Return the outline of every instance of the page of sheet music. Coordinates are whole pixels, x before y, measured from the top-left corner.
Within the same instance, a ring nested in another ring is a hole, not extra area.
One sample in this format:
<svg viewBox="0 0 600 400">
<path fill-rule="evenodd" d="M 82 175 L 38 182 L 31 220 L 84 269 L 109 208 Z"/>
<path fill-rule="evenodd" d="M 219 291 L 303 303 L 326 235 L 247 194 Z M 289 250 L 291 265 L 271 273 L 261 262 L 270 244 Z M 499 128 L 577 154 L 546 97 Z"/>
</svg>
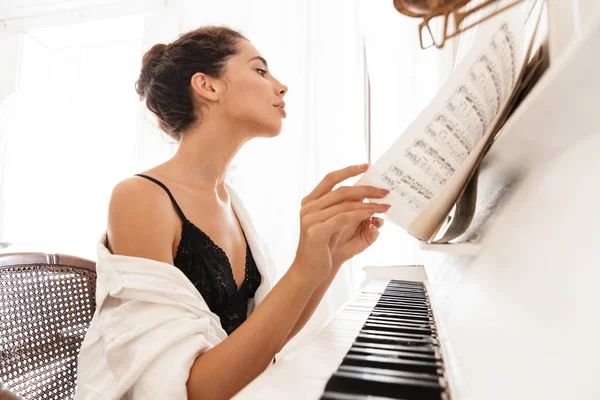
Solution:
<svg viewBox="0 0 600 400">
<path fill-rule="evenodd" d="M 406 228 L 427 202 L 441 189 L 488 129 L 492 121 L 509 96 L 516 82 L 525 52 L 524 37 L 526 13 L 523 7 L 516 7 L 488 21 L 481 27 L 472 48 L 439 91 L 433 100 L 376 163 L 357 181 L 355 185 L 371 185 L 389 189 L 390 193 L 384 200 L 375 200 L 393 205 L 384 217 L 401 226 Z"/>
</svg>

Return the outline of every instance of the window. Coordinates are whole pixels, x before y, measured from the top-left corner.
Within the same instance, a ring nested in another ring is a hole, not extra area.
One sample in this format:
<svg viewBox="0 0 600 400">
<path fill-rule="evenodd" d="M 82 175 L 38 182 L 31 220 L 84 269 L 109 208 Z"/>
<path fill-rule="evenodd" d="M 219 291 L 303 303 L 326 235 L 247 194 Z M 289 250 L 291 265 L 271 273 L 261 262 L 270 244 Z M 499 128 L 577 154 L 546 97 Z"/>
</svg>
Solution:
<svg viewBox="0 0 600 400">
<path fill-rule="evenodd" d="M 29 31 L 23 35 L 18 90 L 3 107 L 0 116 L 0 138 L 4 143 L 5 156 L 0 159 L 0 197 L 0 242 L 9 243 L 8 251 L 39 251 L 62 252 L 95 259 L 95 243 L 105 229 L 107 208 L 111 190 L 115 183 L 133 172 L 139 108 L 140 103 L 134 89 L 140 66 L 144 20 L 141 15 Z"/>
</svg>

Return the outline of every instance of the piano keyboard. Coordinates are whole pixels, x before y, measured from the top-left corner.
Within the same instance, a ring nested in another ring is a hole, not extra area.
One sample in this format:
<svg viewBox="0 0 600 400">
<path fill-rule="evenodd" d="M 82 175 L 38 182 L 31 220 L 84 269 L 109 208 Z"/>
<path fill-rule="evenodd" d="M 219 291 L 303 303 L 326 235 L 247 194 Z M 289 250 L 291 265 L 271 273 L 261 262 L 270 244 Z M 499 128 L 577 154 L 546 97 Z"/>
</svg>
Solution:
<svg viewBox="0 0 600 400">
<path fill-rule="evenodd" d="M 292 351 L 280 354 L 272 366 L 234 397 L 235 400 L 258 399 L 284 399 L 289 400 L 330 399 L 367 400 L 428 398 L 443 399 L 450 398 L 445 378 L 435 327 L 424 285 L 420 282 L 383 279 L 371 280 L 327 323 L 315 334 L 309 336 Z M 411 272 L 402 270 L 394 278 L 422 279 Z"/>
<path fill-rule="evenodd" d="M 436 331 L 425 287 L 421 282 L 390 280 L 382 294 L 365 291 L 343 311 L 350 313 L 355 312 L 361 313 L 368 312 L 369 316 L 337 369 L 329 379 L 321 399 L 328 400 L 440 399 L 448 399 L 444 377 L 444 368 L 436 337 Z"/>
</svg>

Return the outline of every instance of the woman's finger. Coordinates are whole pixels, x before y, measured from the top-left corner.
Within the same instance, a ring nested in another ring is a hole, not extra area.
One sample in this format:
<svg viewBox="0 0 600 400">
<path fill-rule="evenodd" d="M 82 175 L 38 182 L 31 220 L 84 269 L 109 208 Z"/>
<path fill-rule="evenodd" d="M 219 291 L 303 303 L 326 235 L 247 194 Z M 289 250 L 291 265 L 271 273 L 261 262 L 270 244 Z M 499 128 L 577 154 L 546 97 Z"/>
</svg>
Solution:
<svg viewBox="0 0 600 400">
<path fill-rule="evenodd" d="M 389 190 L 385 189 L 381 189 L 373 186 L 359 185 L 357 186 L 346 186 L 340 187 L 326 194 L 314 201 L 305 205 L 303 211 L 306 213 L 316 212 L 316 211 L 325 209 L 339 203 L 346 202 L 363 202 L 363 200 L 367 198 L 376 199 L 382 199 L 389 194 Z"/>
<path fill-rule="evenodd" d="M 315 226 L 317 237 L 328 238 L 333 234 L 341 229 L 341 227 L 351 224 L 357 224 L 370 218 L 375 212 L 372 210 L 354 210 L 351 211 L 340 213 Z"/>
<path fill-rule="evenodd" d="M 321 182 L 317 185 L 313 191 L 304 198 L 302 202 L 311 202 L 316 200 L 328 193 L 338 184 L 349 178 L 365 172 L 369 166 L 368 164 L 362 164 L 360 165 L 355 165 L 331 172 L 325 176 Z"/>
<path fill-rule="evenodd" d="M 377 227 L 373 224 L 371 224 L 373 223 L 369 224 L 369 232 L 371 237 L 373 241 L 379 236 L 379 231 Z"/>
<path fill-rule="evenodd" d="M 312 226 L 318 223 L 323 222 L 339 214 L 357 210 L 373 211 L 373 213 L 382 213 L 387 211 L 391 207 L 387 204 L 366 203 L 358 202 L 343 202 L 322 210 L 308 214 L 303 218 L 302 223 L 306 226 Z"/>
</svg>

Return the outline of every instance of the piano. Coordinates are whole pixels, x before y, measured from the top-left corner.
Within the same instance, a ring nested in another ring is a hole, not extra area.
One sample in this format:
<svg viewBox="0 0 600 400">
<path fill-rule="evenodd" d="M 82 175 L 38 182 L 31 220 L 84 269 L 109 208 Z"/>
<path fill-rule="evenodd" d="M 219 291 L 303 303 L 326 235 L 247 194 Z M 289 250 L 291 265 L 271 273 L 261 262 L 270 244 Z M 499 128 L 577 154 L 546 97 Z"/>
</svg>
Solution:
<svg viewBox="0 0 600 400">
<path fill-rule="evenodd" d="M 551 67 L 511 117 L 485 159 L 478 200 L 482 234 L 477 252 L 422 251 L 422 266 L 381 267 L 374 279 L 367 278 L 358 291 L 334 316 L 236 395 L 235 399 L 452 399 L 456 400 L 545 399 L 600 399 L 600 383 L 596 361 L 600 359 L 600 312 L 600 239 L 600 8 L 595 0 L 551 0 L 549 28 Z"/>
</svg>

